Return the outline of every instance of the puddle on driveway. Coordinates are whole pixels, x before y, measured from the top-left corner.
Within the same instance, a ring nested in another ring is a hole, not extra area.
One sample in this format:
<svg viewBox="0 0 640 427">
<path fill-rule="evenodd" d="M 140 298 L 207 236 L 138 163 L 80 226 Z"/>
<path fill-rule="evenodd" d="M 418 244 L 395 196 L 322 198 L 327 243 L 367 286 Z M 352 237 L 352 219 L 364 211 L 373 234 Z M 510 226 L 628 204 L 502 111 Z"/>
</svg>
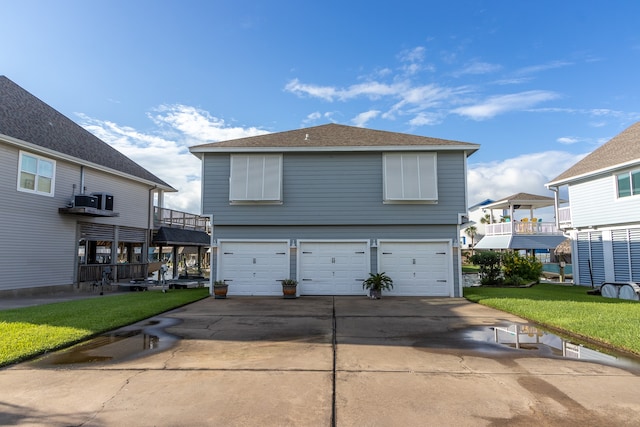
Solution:
<svg viewBox="0 0 640 427">
<path fill-rule="evenodd" d="M 582 360 L 604 364 L 640 372 L 640 358 L 633 358 L 604 348 L 598 347 L 590 343 L 581 343 L 576 340 L 563 337 L 545 330 L 534 324 L 513 324 L 506 326 L 488 327 L 467 332 L 464 337 L 471 340 L 494 343 L 521 351 L 533 351 L 538 353 L 542 356 L 551 356 Z"/>
<path fill-rule="evenodd" d="M 69 366 L 97 363 L 107 363 L 118 362 L 160 351 L 170 348 L 179 338 L 167 333 L 164 329 L 180 323 L 180 319 L 168 318 L 156 318 L 145 323 L 132 325 L 101 335 L 72 347 L 45 355 L 32 362 L 36 366 L 44 368 L 50 367 Z"/>
</svg>

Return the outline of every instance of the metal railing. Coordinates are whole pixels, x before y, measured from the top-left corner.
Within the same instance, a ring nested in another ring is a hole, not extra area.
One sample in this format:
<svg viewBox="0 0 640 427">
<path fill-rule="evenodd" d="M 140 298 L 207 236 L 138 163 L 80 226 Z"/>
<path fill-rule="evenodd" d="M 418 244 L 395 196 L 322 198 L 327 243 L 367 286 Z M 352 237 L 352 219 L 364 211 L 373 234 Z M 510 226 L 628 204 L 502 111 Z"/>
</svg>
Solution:
<svg viewBox="0 0 640 427">
<path fill-rule="evenodd" d="M 154 209 L 154 226 L 158 227 L 163 226 L 167 226 L 175 228 L 179 228 L 195 230 L 208 232 L 210 227 L 209 218 L 193 214 L 155 206 Z"/>
<path fill-rule="evenodd" d="M 513 235 L 517 234 L 552 235 L 561 235 L 562 231 L 552 222 L 519 222 L 509 222 L 489 224 L 485 225 L 485 236 L 496 235 Z"/>
</svg>

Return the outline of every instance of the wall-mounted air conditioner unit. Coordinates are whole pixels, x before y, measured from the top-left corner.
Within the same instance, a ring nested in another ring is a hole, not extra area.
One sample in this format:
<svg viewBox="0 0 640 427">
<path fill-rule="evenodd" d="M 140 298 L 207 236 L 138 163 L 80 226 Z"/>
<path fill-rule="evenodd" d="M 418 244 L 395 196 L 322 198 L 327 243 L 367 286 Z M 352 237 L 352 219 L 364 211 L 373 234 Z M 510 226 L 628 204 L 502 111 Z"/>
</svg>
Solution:
<svg viewBox="0 0 640 427">
<path fill-rule="evenodd" d="M 113 195 L 106 193 L 92 193 L 91 196 L 93 196 L 97 198 L 97 209 L 113 211 Z"/>
<path fill-rule="evenodd" d="M 84 195 L 80 194 L 82 195 L 76 195 L 74 199 L 74 206 L 77 207 L 86 207 L 97 208 L 98 200 L 95 196 L 88 195 Z"/>
</svg>

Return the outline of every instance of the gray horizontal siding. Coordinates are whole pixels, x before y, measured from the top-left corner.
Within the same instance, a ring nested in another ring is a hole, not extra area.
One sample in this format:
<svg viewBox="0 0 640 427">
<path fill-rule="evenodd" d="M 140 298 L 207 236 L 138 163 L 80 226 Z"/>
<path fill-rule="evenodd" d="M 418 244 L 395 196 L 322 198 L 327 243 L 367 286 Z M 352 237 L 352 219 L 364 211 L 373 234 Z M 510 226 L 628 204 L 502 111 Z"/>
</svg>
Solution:
<svg viewBox="0 0 640 427">
<path fill-rule="evenodd" d="M 383 204 L 382 152 L 363 153 L 283 153 L 283 203 L 279 205 L 230 205 L 229 200 L 229 154 L 205 154 L 203 171 L 203 214 L 213 214 L 215 225 L 301 225 L 328 224 L 332 225 L 349 224 L 454 224 L 458 213 L 465 211 L 465 193 L 464 154 L 453 152 L 438 153 L 438 204 Z"/>
<path fill-rule="evenodd" d="M 60 160 L 56 161 L 56 175 L 54 196 L 52 197 L 17 191 L 17 178 L 19 149 L 0 143 L 0 221 L 3 225 L 0 246 L 0 290 L 63 285 L 74 283 L 78 233 L 77 222 L 86 222 L 125 226 L 142 230 L 138 235 L 143 236 L 149 222 L 148 206 L 149 186 L 124 178 L 85 168 L 85 184 L 88 192 L 106 192 L 114 195 L 114 211 L 119 212 L 119 217 L 105 218 L 60 214 L 57 209 L 67 206 L 74 192 L 78 193 L 80 184 L 80 166 Z"/>
<path fill-rule="evenodd" d="M 52 197 L 17 191 L 18 150 L 0 143 L 0 221 L 3 225 L 0 249 L 0 290 L 35 287 L 63 285 L 73 283 L 75 254 L 76 219 L 58 213 L 58 208 L 65 206 L 71 193 L 68 189 L 73 181 L 74 169 L 68 164 L 60 161 L 56 161 L 56 176 L 54 196 Z"/>
<path fill-rule="evenodd" d="M 226 226 L 214 225 L 213 239 L 316 239 L 329 240 L 352 239 L 448 239 L 455 240 L 457 236 L 457 227 L 452 225 L 444 226 L 430 225 L 390 225 L 326 226 Z"/>
</svg>

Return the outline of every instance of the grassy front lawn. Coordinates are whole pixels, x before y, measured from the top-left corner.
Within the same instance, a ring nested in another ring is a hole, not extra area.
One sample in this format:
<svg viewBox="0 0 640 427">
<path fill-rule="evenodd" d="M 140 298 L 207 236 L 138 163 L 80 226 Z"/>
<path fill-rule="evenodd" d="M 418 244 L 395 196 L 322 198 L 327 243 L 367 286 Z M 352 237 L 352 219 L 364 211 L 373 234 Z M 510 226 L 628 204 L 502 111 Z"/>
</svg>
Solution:
<svg viewBox="0 0 640 427">
<path fill-rule="evenodd" d="M 589 288 L 581 286 L 569 286 L 549 284 L 539 284 L 529 288 L 507 288 L 473 287 L 464 288 L 464 297 L 472 301 L 514 314 L 544 326 L 560 329 L 588 339 L 640 355 L 640 302 L 607 298 L 586 294 Z"/>
<path fill-rule="evenodd" d="M 92 336 L 130 324 L 198 300 L 208 296 L 208 288 L 169 291 L 165 294 L 159 291 L 139 292 L 134 293 L 58 303 L 0 311 L 0 367 L 49 351 L 70 345 Z"/>
<path fill-rule="evenodd" d="M 463 264 L 462 267 L 462 272 L 465 273 L 479 273 L 479 271 L 480 267 L 476 265 L 470 264 Z"/>
</svg>

